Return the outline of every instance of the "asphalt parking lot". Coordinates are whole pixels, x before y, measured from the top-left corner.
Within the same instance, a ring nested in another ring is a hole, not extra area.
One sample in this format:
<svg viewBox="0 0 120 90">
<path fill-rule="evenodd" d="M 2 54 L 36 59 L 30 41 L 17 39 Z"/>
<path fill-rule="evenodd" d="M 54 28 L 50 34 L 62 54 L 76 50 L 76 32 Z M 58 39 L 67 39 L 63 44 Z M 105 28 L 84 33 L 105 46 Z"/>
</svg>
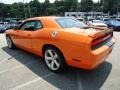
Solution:
<svg viewBox="0 0 120 90">
<path fill-rule="evenodd" d="M 114 34 L 117 39 L 117 41 L 113 50 L 109 57 L 105 60 L 107 61 L 101 65 L 101 66 L 94 70 L 90 71 L 80 69 L 72 68 L 73 67 L 66 68 L 66 70 L 64 72 L 57 74 L 50 72 L 46 67 L 42 59 L 39 57 L 32 54 L 19 49 L 12 50 L 7 47 L 4 35 L 2 34 L 0 34 L 0 90 L 59 90 L 57 89 L 66 90 L 120 90 L 120 32 L 114 32 Z"/>
</svg>

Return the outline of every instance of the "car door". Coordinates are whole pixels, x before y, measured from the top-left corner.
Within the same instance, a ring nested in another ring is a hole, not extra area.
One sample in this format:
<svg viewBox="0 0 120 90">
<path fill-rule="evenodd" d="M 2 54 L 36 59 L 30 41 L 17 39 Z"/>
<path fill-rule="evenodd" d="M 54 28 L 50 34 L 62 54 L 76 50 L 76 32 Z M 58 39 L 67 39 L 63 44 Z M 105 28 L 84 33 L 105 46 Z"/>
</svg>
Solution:
<svg viewBox="0 0 120 90">
<path fill-rule="evenodd" d="M 32 52 L 38 55 L 40 55 L 41 54 L 40 49 L 40 48 L 42 45 L 42 39 L 41 39 L 44 35 L 44 31 L 42 23 L 40 20 L 36 20 L 35 22 L 35 26 L 34 31 L 32 34 L 32 41 L 31 42 L 33 51 Z"/>
<path fill-rule="evenodd" d="M 29 51 L 30 50 L 32 49 L 31 41 L 32 39 L 32 35 L 34 31 L 35 23 L 35 21 L 26 21 L 26 22 L 22 24 L 18 30 L 15 30 L 15 34 L 17 37 L 15 39 L 15 43 L 20 47 L 24 49 Z"/>
</svg>

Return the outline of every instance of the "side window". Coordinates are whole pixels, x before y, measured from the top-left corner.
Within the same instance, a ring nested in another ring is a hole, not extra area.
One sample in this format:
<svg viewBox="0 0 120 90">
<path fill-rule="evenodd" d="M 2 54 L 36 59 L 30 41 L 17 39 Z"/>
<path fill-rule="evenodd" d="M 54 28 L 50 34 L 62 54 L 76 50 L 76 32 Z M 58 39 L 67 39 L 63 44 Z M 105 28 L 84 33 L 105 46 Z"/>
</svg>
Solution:
<svg viewBox="0 0 120 90">
<path fill-rule="evenodd" d="M 36 21 L 35 26 L 35 30 L 41 29 L 43 27 L 41 22 L 40 21 Z"/>
<path fill-rule="evenodd" d="M 27 31 L 31 30 L 34 30 L 35 28 L 35 21 L 31 21 L 27 22 L 20 27 L 20 30 L 29 30 Z"/>
</svg>

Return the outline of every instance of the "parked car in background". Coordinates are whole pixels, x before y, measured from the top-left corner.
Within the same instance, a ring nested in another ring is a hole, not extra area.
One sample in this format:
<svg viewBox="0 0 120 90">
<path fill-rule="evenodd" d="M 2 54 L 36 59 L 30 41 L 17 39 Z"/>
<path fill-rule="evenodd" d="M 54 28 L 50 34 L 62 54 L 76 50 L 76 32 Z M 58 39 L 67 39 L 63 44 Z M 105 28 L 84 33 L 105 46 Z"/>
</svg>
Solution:
<svg viewBox="0 0 120 90">
<path fill-rule="evenodd" d="M 114 20 L 110 20 L 106 22 L 106 23 L 108 27 L 114 29 L 112 30 L 116 30 L 120 31 L 120 21 L 119 21 L 115 19 Z"/>
<path fill-rule="evenodd" d="M 111 19 L 108 18 L 102 18 L 101 20 L 105 23 Z"/>
<path fill-rule="evenodd" d="M 2 23 L 1 21 L 0 26 L 0 33 L 4 33 L 5 31 L 9 29 L 13 29 L 14 27 L 19 26 L 23 23 L 23 21 L 20 21 L 16 22 L 9 22 L 3 23 L 5 22 Z"/>
<path fill-rule="evenodd" d="M 8 30 L 7 30 L 5 34 L 7 42 L 8 47 L 12 49 L 12 48 L 16 47 L 15 46 L 25 50 L 33 53 L 40 56 L 43 56 L 45 61 L 46 66 L 52 71 L 54 72 L 58 72 L 62 70 L 63 70 L 66 65 L 72 66 L 80 68 L 89 69 L 93 69 L 95 68 L 104 62 L 105 58 L 109 55 L 113 48 L 113 46 L 115 43 L 115 39 L 114 39 L 112 30 L 102 30 L 90 28 L 86 28 L 87 26 L 83 23 L 74 18 L 65 17 L 45 16 L 47 17 L 38 17 L 27 19 L 20 27 Z"/>
<path fill-rule="evenodd" d="M 5 22 L 0 22 L 0 25 L 3 25 L 4 23 Z"/>
<path fill-rule="evenodd" d="M 99 20 L 93 20 L 89 22 L 89 25 L 93 27 L 107 27 L 107 26 L 103 21 Z"/>
<path fill-rule="evenodd" d="M 1 27 L 4 25 L 0 24 L 0 28 Z"/>
<path fill-rule="evenodd" d="M 88 18 L 87 21 L 91 21 L 96 19 L 95 18 Z"/>
<path fill-rule="evenodd" d="M 6 30 L 9 29 L 15 28 L 14 27 L 14 26 L 10 24 L 5 24 L 3 25 Z"/>
<path fill-rule="evenodd" d="M 5 32 L 7 28 L 3 25 L 0 25 L 0 33 L 4 33 Z"/>
<path fill-rule="evenodd" d="M 119 21 L 120 21 L 120 18 L 115 18 Z"/>
</svg>

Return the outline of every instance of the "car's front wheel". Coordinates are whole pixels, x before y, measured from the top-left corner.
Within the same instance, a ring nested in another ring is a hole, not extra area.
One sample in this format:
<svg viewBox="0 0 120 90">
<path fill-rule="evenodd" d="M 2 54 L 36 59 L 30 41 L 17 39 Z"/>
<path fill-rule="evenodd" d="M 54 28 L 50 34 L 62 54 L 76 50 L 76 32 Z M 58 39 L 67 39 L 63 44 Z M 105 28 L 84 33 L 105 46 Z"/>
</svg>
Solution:
<svg viewBox="0 0 120 90">
<path fill-rule="evenodd" d="M 46 49 L 45 47 L 44 54 L 44 59 L 47 66 L 50 70 L 54 72 L 58 72 L 62 70 L 63 69 L 65 65 L 65 61 L 63 56 L 61 52 L 56 48 L 52 47 L 47 47 Z"/>
<path fill-rule="evenodd" d="M 7 42 L 7 46 L 11 49 L 15 48 L 14 47 L 14 45 L 10 37 L 8 35 L 6 38 Z"/>
</svg>

